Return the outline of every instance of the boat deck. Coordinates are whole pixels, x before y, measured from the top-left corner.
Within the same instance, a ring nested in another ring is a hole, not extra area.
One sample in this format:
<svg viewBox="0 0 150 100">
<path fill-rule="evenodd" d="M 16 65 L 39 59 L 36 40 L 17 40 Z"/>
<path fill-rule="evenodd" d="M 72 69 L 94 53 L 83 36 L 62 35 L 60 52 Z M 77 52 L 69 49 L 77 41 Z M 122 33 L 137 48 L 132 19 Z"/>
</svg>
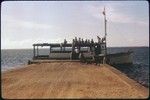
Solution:
<svg viewBox="0 0 150 100">
<path fill-rule="evenodd" d="M 46 63 L 50 63 L 63 62 L 80 62 L 80 60 L 30 60 L 29 59 L 28 64 L 35 64 Z"/>
<path fill-rule="evenodd" d="M 148 89 L 139 84 L 125 76 L 125 75 L 111 66 L 107 65 L 108 64 L 98 66 L 91 64 L 82 64 L 79 62 L 54 62 L 52 63 L 47 63 L 35 64 L 27 65 L 26 67 L 12 70 L 2 73 L 2 96 L 3 98 L 12 99 L 12 98 L 17 99 L 15 98 L 22 99 L 32 99 L 53 98 L 147 98 L 148 96 Z"/>
</svg>

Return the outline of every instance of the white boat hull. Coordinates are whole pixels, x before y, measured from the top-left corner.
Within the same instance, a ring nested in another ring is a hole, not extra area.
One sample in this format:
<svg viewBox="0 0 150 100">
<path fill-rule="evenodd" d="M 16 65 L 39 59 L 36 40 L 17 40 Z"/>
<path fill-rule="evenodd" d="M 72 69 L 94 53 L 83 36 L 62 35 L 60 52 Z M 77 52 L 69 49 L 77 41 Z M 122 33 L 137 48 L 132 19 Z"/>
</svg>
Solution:
<svg viewBox="0 0 150 100">
<path fill-rule="evenodd" d="M 132 52 L 123 52 L 125 53 L 121 53 L 109 54 L 107 55 L 108 63 L 112 65 L 117 64 L 132 64 L 133 63 Z"/>
</svg>

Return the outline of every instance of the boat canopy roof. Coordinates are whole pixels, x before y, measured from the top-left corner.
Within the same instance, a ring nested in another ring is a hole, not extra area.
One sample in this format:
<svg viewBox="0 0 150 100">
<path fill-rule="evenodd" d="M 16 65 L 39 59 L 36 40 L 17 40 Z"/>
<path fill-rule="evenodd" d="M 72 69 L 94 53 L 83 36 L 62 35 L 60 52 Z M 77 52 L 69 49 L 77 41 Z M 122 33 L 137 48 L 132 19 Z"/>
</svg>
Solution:
<svg viewBox="0 0 150 100">
<path fill-rule="evenodd" d="M 41 47 L 45 46 L 58 47 L 62 47 L 60 46 L 67 47 L 72 47 L 72 43 L 66 43 L 68 44 L 60 43 L 39 43 L 37 44 L 33 44 L 33 46 L 43 46 Z M 88 44 L 76 44 L 75 46 L 87 47 L 92 46 L 96 46 L 102 44 L 106 44 L 104 43 L 99 43 L 101 44 L 97 43 L 92 43 L 94 44 L 90 43 L 86 43 Z"/>
</svg>

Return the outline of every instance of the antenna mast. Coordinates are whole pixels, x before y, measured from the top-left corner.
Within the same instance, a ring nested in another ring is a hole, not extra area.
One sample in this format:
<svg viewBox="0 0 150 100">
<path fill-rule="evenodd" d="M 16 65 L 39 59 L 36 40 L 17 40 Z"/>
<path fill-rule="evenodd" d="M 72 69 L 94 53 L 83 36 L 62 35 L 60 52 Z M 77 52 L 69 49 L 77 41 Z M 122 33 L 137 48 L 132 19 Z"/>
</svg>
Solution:
<svg viewBox="0 0 150 100">
<path fill-rule="evenodd" d="M 104 63 L 106 63 L 107 50 L 106 42 L 107 30 L 107 22 L 106 17 L 105 6 L 104 8 L 103 14 L 104 16 L 104 29 L 105 37 L 104 35 L 105 45 L 105 56 Z"/>
</svg>

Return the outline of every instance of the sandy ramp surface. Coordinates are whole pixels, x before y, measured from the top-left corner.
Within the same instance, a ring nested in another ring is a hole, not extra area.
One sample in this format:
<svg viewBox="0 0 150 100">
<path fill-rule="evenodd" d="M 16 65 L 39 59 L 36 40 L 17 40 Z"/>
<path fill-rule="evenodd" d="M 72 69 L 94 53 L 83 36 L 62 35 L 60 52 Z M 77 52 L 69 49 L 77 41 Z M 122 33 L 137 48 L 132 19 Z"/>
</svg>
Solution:
<svg viewBox="0 0 150 100">
<path fill-rule="evenodd" d="M 124 75 L 107 65 L 95 66 L 97 65 L 87 64 L 82 64 L 78 62 L 56 62 L 52 63 L 34 64 L 33 64 L 26 67 L 14 70 L 9 71 L 2 73 L 2 97 L 10 99 L 11 98 L 18 98 L 23 99 L 32 98 L 36 99 L 37 98 L 91 98 L 147 98 L 148 96 L 148 89 L 138 84 Z"/>
</svg>

